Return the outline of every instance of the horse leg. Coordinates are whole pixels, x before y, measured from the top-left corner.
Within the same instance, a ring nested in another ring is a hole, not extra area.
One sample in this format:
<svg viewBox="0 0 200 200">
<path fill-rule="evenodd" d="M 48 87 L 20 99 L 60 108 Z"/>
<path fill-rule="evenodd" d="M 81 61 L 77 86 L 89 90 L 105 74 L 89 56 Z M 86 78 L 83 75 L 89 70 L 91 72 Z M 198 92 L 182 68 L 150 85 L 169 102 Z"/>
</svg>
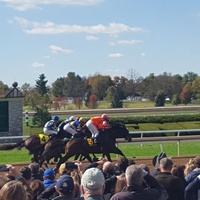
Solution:
<svg viewBox="0 0 200 200">
<path fill-rule="evenodd" d="M 115 145 L 113 150 L 112 148 L 112 153 L 114 153 L 120 155 L 124 157 L 126 157 L 120 149 L 118 149 Z"/>
<path fill-rule="evenodd" d="M 55 173 L 57 173 L 61 164 L 66 162 L 71 156 L 74 156 L 70 154 L 67 155 L 66 153 L 66 155 L 59 159 L 59 160 L 55 168 L 54 169 Z"/>
<path fill-rule="evenodd" d="M 83 156 L 91 163 L 93 163 L 93 161 L 89 155 L 90 154 L 84 153 Z"/>
</svg>

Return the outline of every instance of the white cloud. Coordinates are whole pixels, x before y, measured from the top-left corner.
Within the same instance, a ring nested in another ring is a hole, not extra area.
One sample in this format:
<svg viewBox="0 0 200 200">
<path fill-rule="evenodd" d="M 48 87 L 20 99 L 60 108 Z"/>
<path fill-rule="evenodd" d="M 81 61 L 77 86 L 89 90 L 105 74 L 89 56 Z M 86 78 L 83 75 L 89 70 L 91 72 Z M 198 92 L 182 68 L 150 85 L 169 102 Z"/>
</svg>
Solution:
<svg viewBox="0 0 200 200">
<path fill-rule="evenodd" d="M 32 67 L 36 68 L 40 68 L 45 66 L 45 64 L 36 62 L 33 62 L 32 65 Z"/>
<path fill-rule="evenodd" d="M 133 45 L 144 42 L 141 40 L 120 40 L 116 43 L 124 45 Z"/>
<path fill-rule="evenodd" d="M 119 58 L 125 56 L 123 54 L 119 53 L 112 53 L 108 55 L 108 57 L 113 58 Z"/>
<path fill-rule="evenodd" d="M 105 34 L 114 35 L 119 34 L 125 32 L 141 32 L 146 31 L 142 28 L 138 27 L 130 27 L 124 24 L 120 23 L 111 23 L 107 26 L 100 24 L 92 26 L 71 25 L 63 24 L 56 24 L 52 22 L 41 23 L 39 22 L 31 22 L 23 18 L 16 17 L 15 20 L 17 22 L 21 25 L 25 33 L 30 34 L 39 34 L 43 35 L 50 34 L 67 34 L 76 33 L 95 34 Z"/>
<path fill-rule="evenodd" d="M 88 41 L 94 40 L 98 40 L 98 38 L 94 36 L 90 35 L 88 35 L 87 37 L 86 35 L 86 40 L 90 40 Z"/>
<path fill-rule="evenodd" d="M 62 53 L 69 54 L 67 53 L 72 53 L 75 51 L 68 49 L 64 49 L 61 47 L 53 45 L 49 46 L 49 47 L 53 53 Z"/>
<path fill-rule="evenodd" d="M 0 2 L 2 2 L 6 3 L 6 5 L 12 8 L 17 10 L 22 11 L 33 9 L 41 9 L 41 7 L 39 6 L 52 4 L 65 5 L 69 5 L 86 6 L 95 5 L 100 3 L 104 1 L 105 0 L 0 0 Z"/>
</svg>

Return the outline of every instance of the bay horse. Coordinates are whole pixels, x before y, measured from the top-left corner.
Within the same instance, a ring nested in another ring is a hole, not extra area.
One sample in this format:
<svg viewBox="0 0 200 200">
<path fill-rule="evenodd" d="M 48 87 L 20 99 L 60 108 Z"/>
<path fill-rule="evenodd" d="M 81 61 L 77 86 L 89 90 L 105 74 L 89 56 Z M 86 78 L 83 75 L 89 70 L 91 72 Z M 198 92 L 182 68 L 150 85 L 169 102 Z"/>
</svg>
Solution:
<svg viewBox="0 0 200 200">
<path fill-rule="evenodd" d="M 71 157 L 79 154 L 83 155 L 87 158 L 89 162 L 92 162 L 92 158 L 88 155 L 91 153 L 102 153 L 104 157 L 105 155 L 109 161 L 113 161 L 111 159 L 110 153 L 114 153 L 126 157 L 120 149 L 116 147 L 116 138 L 125 138 L 128 142 L 132 141 L 128 130 L 125 126 L 125 125 L 121 123 L 116 123 L 118 124 L 112 124 L 111 127 L 100 132 L 99 136 L 100 144 L 90 146 L 87 140 L 81 137 L 79 138 L 74 138 L 68 142 L 66 143 L 65 150 L 65 155 L 60 159 L 55 168 L 55 172 L 57 172 L 61 164 L 65 162 Z M 50 152 L 51 151 L 47 152 L 50 153 Z"/>
<path fill-rule="evenodd" d="M 32 162 L 36 162 L 39 163 L 42 154 L 45 149 L 46 148 L 53 143 L 54 143 L 54 140 L 57 141 L 59 140 L 60 141 L 64 138 L 70 138 L 71 136 L 71 134 L 67 132 L 62 129 L 60 129 L 57 134 L 55 139 L 51 140 L 49 140 L 49 137 L 43 134 L 33 135 L 27 138 L 20 143 L 19 142 L 18 149 L 25 147 L 33 157 L 31 160 Z M 55 160 L 59 159 L 57 158 L 59 157 L 55 157 Z M 48 159 L 47 164 L 49 161 Z M 44 146 L 48 145 L 47 146 L 47 147 Z M 55 143 L 57 144 L 56 141 Z"/>
</svg>

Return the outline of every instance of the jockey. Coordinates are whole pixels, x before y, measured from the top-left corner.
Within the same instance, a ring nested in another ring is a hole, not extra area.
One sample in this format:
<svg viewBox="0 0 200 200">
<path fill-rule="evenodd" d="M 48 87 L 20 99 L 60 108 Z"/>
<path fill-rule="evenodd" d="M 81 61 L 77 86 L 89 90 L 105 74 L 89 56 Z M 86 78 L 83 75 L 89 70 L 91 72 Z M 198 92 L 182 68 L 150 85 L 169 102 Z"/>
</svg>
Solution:
<svg viewBox="0 0 200 200">
<path fill-rule="evenodd" d="M 101 130 L 107 128 L 109 120 L 109 117 L 105 114 L 103 114 L 100 116 L 89 118 L 91 119 L 87 121 L 86 125 L 92 134 L 92 138 L 94 139 L 94 143 L 97 143 L 97 140 L 96 140 L 99 134 L 99 130 Z"/>
<path fill-rule="evenodd" d="M 63 130 L 64 130 L 69 133 L 70 133 L 73 137 L 75 133 L 76 135 L 77 131 L 74 129 L 76 128 L 73 128 L 72 124 L 76 121 L 76 117 L 75 116 L 71 116 L 67 122 L 65 126 L 64 124 Z"/>
<path fill-rule="evenodd" d="M 44 134 L 45 134 L 52 138 L 56 136 L 57 134 L 57 126 L 56 126 L 59 120 L 59 117 L 57 116 L 53 116 L 51 120 L 47 122 L 46 123 L 44 126 L 43 130 Z"/>
</svg>

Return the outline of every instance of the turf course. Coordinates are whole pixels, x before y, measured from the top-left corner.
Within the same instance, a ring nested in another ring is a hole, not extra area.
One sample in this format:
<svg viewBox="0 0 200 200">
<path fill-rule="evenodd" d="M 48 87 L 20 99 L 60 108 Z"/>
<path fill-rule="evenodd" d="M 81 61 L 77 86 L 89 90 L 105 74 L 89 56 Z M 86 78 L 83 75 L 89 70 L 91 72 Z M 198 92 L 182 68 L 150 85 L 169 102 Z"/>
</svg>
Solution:
<svg viewBox="0 0 200 200">
<path fill-rule="evenodd" d="M 161 149 L 159 144 L 142 144 L 144 145 L 138 144 L 120 144 L 119 147 L 128 158 L 132 158 L 136 157 L 137 158 L 151 158 L 156 155 L 160 153 Z M 0 164 L 17 163 L 22 163 L 26 162 L 29 163 L 31 158 L 31 155 L 29 155 L 27 150 L 25 149 L 21 149 L 23 150 L 16 150 L 0 151 Z M 180 147 L 181 151 L 181 156 L 193 156 L 200 155 L 200 142 L 192 142 L 194 143 L 184 142 L 186 143 L 181 143 Z M 167 153 L 168 156 L 176 156 L 178 155 L 177 148 L 177 144 L 175 143 L 165 143 L 167 144 L 162 144 L 163 151 Z M 116 158 L 117 156 L 113 154 L 111 158 Z"/>
</svg>

